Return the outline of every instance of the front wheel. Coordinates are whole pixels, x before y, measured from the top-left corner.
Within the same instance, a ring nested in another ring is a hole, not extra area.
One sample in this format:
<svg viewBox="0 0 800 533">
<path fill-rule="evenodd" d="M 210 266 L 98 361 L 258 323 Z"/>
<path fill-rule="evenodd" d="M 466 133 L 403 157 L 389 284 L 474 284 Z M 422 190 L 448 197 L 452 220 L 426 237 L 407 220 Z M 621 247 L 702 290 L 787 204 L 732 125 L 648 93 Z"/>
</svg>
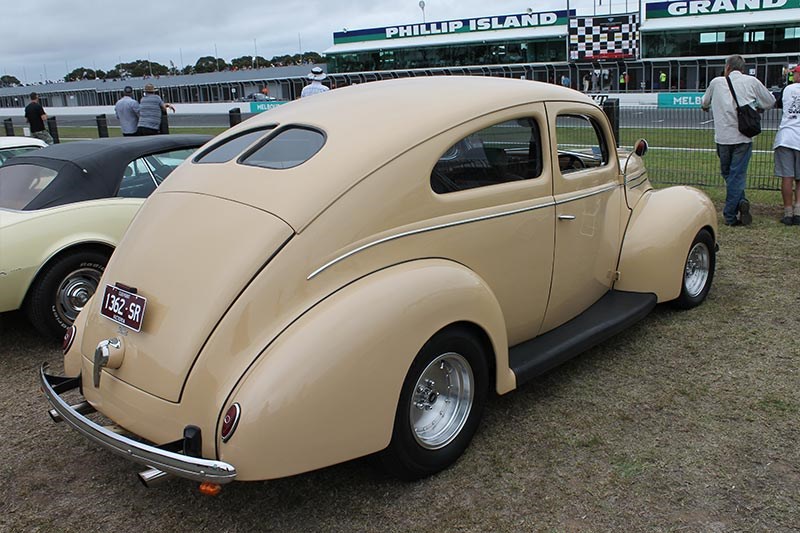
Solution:
<svg viewBox="0 0 800 533">
<path fill-rule="evenodd" d="M 66 254 L 47 266 L 32 286 L 26 299 L 25 310 L 29 319 L 42 334 L 55 338 L 61 339 L 97 288 L 101 277 L 109 258 L 107 254 L 96 251 L 79 251 Z"/>
<path fill-rule="evenodd" d="M 684 267 L 681 292 L 678 298 L 672 302 L 675 307 L 683 309 L 689 309 L 700 305 L 706 298 L 711 287 L 715 269 L 715 246 L 713 238 L 708 230 L 702 229 L 697 234 L 690 248 Z"/>
<path fill-rule="evenodd" d="M 379 456 L 385 469 L 400 479 L 415 480 L 434 474 L 455 462 L 465 450 L 478 427 L 488 390 L 488 368 L 485 350 L 479 340 L 466 328 L 454 327 L 439 332 L 424 345 L 413 362 L 404 381 L 396 413 L 392 438 L 388 447 Z"/>
</svg>

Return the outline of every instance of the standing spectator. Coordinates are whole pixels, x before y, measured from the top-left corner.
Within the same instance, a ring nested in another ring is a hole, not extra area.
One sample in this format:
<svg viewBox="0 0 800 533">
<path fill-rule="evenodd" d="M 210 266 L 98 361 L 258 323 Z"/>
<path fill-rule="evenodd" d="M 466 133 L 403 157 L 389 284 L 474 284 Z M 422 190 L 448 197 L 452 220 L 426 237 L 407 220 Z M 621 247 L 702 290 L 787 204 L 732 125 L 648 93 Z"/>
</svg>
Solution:
<svg viewBox="0 0 800 533">
<path fill-rule="evenodd" d="M 48 117 L 43 107 L 39 102 L 39 98 L 36 92 L 30 93 L 30 103 L 26 106 L 24 111 L 26 120 L 30 126 L 31 136 L 45 142 L 49 145 L 53 144 L 53 139 L 49 132 L 44 128 Z"/>
<path fill-rule="evenodd" d="M 123 91 L 123 96 L 115 103 L 115 113 L 116 117 L 119 121 L 123 136 L 133 136 L 137 135 L 140 110 L 140 104 L 132 98 L 133 90 L 131 86 L 126 86 Z"/>
<path fill-rule="evenodd" d="M 661 89 L 667 89 L 667 74 L 662 70 L 659 75 L 659 81 L 660 85 L 659 85 Z"/>
<path fill-rule="evenodd" d="M 593 69 L 591 76 L 591 90 L 594 92 L 598 92 L 599 75 L 597 71 Z"/>
<path fill-rule="evenodd" d="M 312 82 L 301 90 L 301 98 L 323 93 L 331 90 L 320 82 L 327 78 L 321 67 L 314 67 L 306 77 Z"/>
<path fill-rule="evenodd" d="M 565 87 L 570 87 L 571 85 L 571 81 L 568 75 L 564 73 L 561 77 L 561 85 Z"/>
<path fill-rule="evenodd" d="M 626 90 L 626 73 L 622 73 L 624 74 L 620 74 L 618 88 L 620 92 Z"/>
<path fill-rule="evenodd" d="M 590 85 L 590 81 L 591 79 L 589 74 L 588 73 L 583 76 L 582 80 L 583 86 L 583 91 L 587 93 L 589 92 Z"/>
<path fill-rule="evenodd" d="M 739 55 L 733 55 L 727 58 L 723 76 L 718 76 L 711 81 L 702 99 L 702 107 L 704 111 L 712 110 L 714 121 L 715 139 L 721 172 L 727 186 L 725 206 L 723 212 L 725 224 L 730 226 L 747 225 L 752 222 L 749 201 L 745 198 L 746 176 L 747 170 L 752 153 L 752 139 L 739 132 L 738 127 L 737 107 L 728 84 L 728 78 L 733 86 L 739 105 L 750 105 L 759 110 L 770 109 L 775 103 L 775 98 L 757 78 L 744 74 L 745 64 L 744 59 Z"/>
<path fill-rule="evenodd" d="M 144 86 L 144 95 L 141 100 L 139 106 L 139 117 L 137 134 L 142 136 L 159 134 L 162 117 L 162 109 L 165 113 L 169 108 L 175 113 L 175 108 L 171 104 L 163 102 L 160 96 L 155 94 L 157 90 L 153 84 L 149 83 Z"/>
<path fill-rule="evenodd" d="M 793 68 L 790 72 L 790 79 L 794 81 L 784 89 L 781 100 L 783 111 L 782 118 L 773 144 L 775 167 L 775 174 L 783 179 L 781 189 L 784 211 L 783 216 L 780 221 L 787 225 L 800 225 L 800 65 Z"/>
</svg>

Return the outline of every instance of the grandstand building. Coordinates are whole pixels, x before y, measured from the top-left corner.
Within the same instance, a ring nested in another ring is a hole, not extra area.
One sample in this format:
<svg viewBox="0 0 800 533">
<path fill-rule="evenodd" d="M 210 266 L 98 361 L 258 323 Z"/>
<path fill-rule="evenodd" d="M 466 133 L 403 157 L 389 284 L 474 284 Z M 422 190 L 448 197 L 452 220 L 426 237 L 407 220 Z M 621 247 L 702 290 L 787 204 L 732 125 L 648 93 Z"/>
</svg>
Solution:
<svg viewBox="0 0 800 533">
<path fill-rule="evenodd" d="M 712 78 L 722 73 L 725 57 L 738 52 L 746 58 L 749 72 L 774 89 L 785 84 L 787 68 L 800 63 L 800 0 L 563 0 L 531 2 L 535 6 L 522 13 L 428 22 L 423 20 L 382 27 L 340 31 L 333 33 L 333 45 L 325 51 L 330 86 L 334 87 L 396 77 L 464 74 L 515 77 L 559 83 L 566 78 L 573 88 L 598 92 L 702 92 Z M 0 108 L 25 107 L 31 89 L 40 93 L 45 107 L 114 105 L 125 85 L 132 85 L 138 94 L 148 81 L 157 84 L 165 101 L 176 103 L 234 102 L 267 86 L 271 96 L 288 101 L 299 96 L 311 64 L 285 67 L 201 74 L 190 76 L 166 76 L 159 79 L 95 80 L 0 89 Z"/>
</svg>

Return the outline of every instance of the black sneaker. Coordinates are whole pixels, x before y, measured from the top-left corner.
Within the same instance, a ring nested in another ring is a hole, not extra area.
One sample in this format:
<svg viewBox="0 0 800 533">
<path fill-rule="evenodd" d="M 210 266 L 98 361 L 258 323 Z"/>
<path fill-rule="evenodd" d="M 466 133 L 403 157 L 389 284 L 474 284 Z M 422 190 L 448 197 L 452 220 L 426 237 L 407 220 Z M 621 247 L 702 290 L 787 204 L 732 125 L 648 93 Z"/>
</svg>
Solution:
<svg viewBox="0 0 800 533">
<path fill-rule="evenodd" d="M 785 216 L 780 219 L 781 223 L 785 225 L 790 226 L 795 224 L 794 219 L 794 217 L 790 216 Z"/>
<path fill-rule="evenodd" d="M 793 225 L 800 225 L 800 215 L 795 215 L 792 217 L 793 223 Z"/>
<path fill-rule="evenodd" d="M 750 225 L 752 222 L 752 216 L 749 211 L 750 209 L 750 204 L 747 199 L 743 199 L 739 202 L 738 211 L 739 209 L 740 220 L 742 225 Z"/>
</svg>

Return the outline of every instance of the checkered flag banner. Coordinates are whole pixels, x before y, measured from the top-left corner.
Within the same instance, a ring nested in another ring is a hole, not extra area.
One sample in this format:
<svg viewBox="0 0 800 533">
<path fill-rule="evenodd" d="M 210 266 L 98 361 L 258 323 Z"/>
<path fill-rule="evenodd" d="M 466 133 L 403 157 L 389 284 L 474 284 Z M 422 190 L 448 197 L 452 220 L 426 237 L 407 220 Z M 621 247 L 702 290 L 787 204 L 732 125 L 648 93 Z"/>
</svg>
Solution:
<svg viewBox="0 0 800 533">
<path fill-rule="evenodd" d="M 569 59 L 573 61 L 628 58 L 639 58 L 639 28 L 638 13 L 598 17 L 577 17 L 569 19 Z"/>
</svg>

